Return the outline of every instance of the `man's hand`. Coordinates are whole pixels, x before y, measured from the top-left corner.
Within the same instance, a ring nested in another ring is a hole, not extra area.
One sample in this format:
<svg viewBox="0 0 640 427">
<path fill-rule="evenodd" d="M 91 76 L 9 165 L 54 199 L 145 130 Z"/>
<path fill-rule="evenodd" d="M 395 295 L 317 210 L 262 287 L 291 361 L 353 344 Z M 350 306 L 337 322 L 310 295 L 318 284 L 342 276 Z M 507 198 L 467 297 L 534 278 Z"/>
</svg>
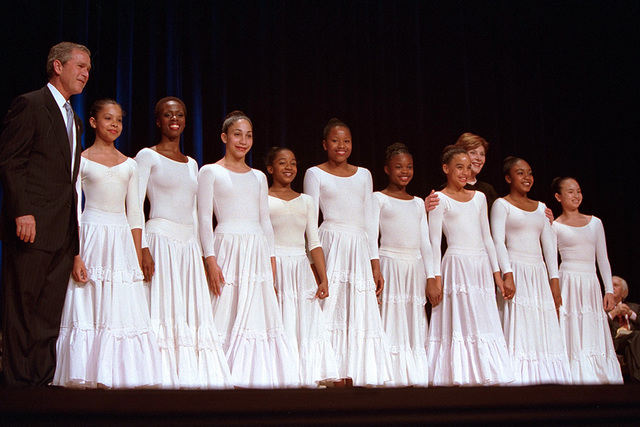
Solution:
<svg viewBox="0 0 640 427">
<path fill-rule="evenodd" d="M 615 306 L 609 313 L 610 314 L 612 318 L 620 315 L 625 316 L 632 316 L 634 312 L 632 311 L 628 305 L 622 302 L 621 302 Z"/>
<path fill-rule="evenodd" d="M 33 243 L 35 239 L 36 235 L 36 224 L 35 219 L 33 215 L 25 215 L 15 218 L 16 224 L 16 234 L 19 239 L 25 242 Z"/>
</svg>

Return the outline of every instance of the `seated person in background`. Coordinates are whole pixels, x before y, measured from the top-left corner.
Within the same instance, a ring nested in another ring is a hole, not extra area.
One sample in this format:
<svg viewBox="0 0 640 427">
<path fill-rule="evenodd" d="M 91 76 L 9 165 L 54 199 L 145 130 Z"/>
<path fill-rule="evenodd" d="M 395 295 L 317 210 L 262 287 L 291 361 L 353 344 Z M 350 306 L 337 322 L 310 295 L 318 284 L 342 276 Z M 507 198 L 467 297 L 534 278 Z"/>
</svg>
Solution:
<svg viewBox="0 0 640 427">
<path fill-rule="evenodd" d="M 623 302 L 629 293 L 627 282 L 622 278 L 614 275 L 612 279 L 613 285 L 615 306 L 608 314 L 610 327 L 614 342 L 616 353 L 623 356 L 627 371 L 628 371 L 632 382 L 640 382 L 640 319 L 638 319 L 639 304 L 633 303 Z"/>
</svg>

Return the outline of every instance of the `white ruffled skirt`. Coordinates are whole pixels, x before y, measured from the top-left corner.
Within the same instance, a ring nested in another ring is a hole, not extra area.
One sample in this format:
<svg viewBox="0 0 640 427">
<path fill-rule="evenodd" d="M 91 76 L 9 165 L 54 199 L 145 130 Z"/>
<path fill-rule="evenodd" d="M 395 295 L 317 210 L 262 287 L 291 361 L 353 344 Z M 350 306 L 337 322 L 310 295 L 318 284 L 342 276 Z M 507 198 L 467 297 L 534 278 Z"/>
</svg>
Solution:
<svg viewBox="0 0 640 427">
<path fill-rule="evenodd" d="M 563 262 L 560 266 L 559 273 L 561 292 L 563 300 L 563 305 L 560 310 L 560 325 L 563 332 L 574 384 L 622 384 L 623 380 L 620 366 L 615 352 L 606 314 L 603 308 L 603 297 L 595 270 L 595 265 L 577 262 Z"/>
<path fill-rule="evenodd" d="M 89 279 L 88 283 L 77 283 L 71 278 L 68 285 L 57 346 L 57 364 L 53 384 L 70 387 L 100 387 L 113 388 L 153 387 L 161 383 L 161 364 L 156 337 L 150 327 L 148 300 L 131 233 L 125 214 L 118 214 L 85 208 L 80 221 L 80 255 L 85 264 Z"/>
<path fill-rule="evenodd" d="M 364 230 L 343 227 L 325 222 L 320 226 L 319 235 L 325 255 L 329 290 L 329 296 L 322 303 L 338 368 L 339 378 L 351 378 L 355 386 L 377 386 L 392 385 L 390 349 L 383 329 L 373 279 L 367 237 Z"/>
<path fill-rule="evenodd" d="M 315 387 L 321 380 L 334 380 L 338 378 L 338 370 L 325 319 L 320 305 L 320 301 L 315 295 L 317 291 L 317 285 L 308 259 L 305 253 L 296 253 L 292 249 L 276 247 L 276 287 L 278 291 L 278 300 L 282 314 L 284 329 L 291 341 L 297 344 L 300 364 L 300 382 L 303 387 Z"/>
<path fill-rule="evenodd" d="M 563 336 L 560 328 L 546 268 L 543 258 L 539 255 L 520 254 L 509 252 L 516 290 L 513 299 L 504 301 L 499 292 L 497 298 L 502 318 L 503 328 L 516 379 L 515 384 L 525 385 L 542 384 L 571 384 L 571 373 Z"/>
<path fill-rule="evenodd" d="M 225 280 L 220 296 L 214 299 L 213 307 L 215 324 L 231 371 L 232 382 L 235 386 L 245 388 L 275 388 L 299 386 L 298 356 L 297 349 L 285 333 L 275 291 L 267 241 L 258 224 L 255 230 L 250 230 L 251 224 L 238 224 L 239 230 L 227 231 L 219 224 L 215 231 L 214 244 L 217 262 L 221 269 Z M 243 233 L 233 232 L 243 230 L 250 231 Z"/>
<path fill-rule="evenodd" d="M 449 247 L 442 260 L 442 268 L 443 297 L 440 304 L 432 309 L 427 346 L 427 356 L 430 369 L 430 380 L 433 385 L 443 386 L 460 385 L 468 386 L 509 384 L 515 380 L 497 308 L 495 287 L 488 255 L 484 250 L 473 251 L 457 249 Z"/>
<path fill-rule="evenodd" d="M 152 328 L 157 336 L 162 362 L 162 388 L 226 388 L 232 386 L 228 364 L 214 325 L 211 297 L 206 278 L 199 241 L 197 239 L 195 226 L 179 224 L 164 219 L 156 218 L 148 221 L 146 225 L 146 234 L 150 251 L 155 263 L 155 271 L 150 288 L 150 307 Z"/>
<path fill-rule="evenodd" d="M 395 386 L 427 386 L 429 381 L 429 371 L 426 353 L 426 346 L 428 330 L 428 324 L 425 310 L 426 298 L 425 290 L 426 284 L 426 274 L 420 252 L 392 251 L 380 248 L 380 264 L 385 283 L 380 309 L 383 325 L 391 350 L 391 358 L 393 369 L 393 380 Z"/>
</svg>

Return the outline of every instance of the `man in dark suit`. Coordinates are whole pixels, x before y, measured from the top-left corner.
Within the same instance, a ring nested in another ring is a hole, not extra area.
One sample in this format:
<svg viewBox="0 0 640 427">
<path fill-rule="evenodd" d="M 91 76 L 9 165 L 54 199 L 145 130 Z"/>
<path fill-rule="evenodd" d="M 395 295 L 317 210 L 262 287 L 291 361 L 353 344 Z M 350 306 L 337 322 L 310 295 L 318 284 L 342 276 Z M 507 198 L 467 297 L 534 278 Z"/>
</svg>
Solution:
<svg viewBox="0 0 640 427">
<path fill-rule="evenodd" d="M 640 320 L 638 316 L 640 305 L 624 301 L 628 295 L 628 286 L 625 280 L 617 276 L 613 276 L 613 292 L 615 304 L 614 308 L 608 313 L 609 323 L 614 342 L 616 353 L 623 356 L 626 368 L 633 382 L 640 382 Z"/>
<path fill-rule="evenodd" d="M 0 235 L 2 239 L 3 319 L 3 359 L 5 384 L 11 386 L 46 385 L 51 382 L 55 369 L 55 352 L 65 294 L 74 258 L 79 248 L 78 238 L 77 197 L 75 186 L 80 161 L 82 124 L 71 108 L 68 100 L 72 95 L 81 93 L 87 82 L 91 66 L 89 49 L 76 43 L 63 42 L 51 47 L 47 62 L 48 85 L 39 90 L 22 95 L 14 100 L 4 120 L 4 129 L 0 138 L 0 170 L 3 188 Z"/>
</svg>

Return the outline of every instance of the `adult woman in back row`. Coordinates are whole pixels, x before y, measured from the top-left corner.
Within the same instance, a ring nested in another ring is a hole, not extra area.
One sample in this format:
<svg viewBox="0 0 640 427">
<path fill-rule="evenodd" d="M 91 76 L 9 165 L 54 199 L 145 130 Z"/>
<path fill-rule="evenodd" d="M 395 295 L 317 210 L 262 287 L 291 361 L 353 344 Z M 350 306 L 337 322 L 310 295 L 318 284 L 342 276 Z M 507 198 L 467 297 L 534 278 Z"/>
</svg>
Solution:
<svg viewBox="0 0 640 427">
<path fill-rule="evenodd" d="M 483 137 L 469 132 L 464 132 L 456 141 L 455 146 L 462 148 L 466 151 L 471 161 L 471 169 L 464 189 L 469 190 L 477 190 L 484 193 L 487 202 L 488 214 L 490 216 L 492 205 L 498 197 L 496 190 L 491 184 L 477 179 L 477 175 L 481 172 L 486 160 L 486 153 L 488 150 L 489 144 Z M 432 210 L 438 205 L 439 200 L 436 194 L 432 191 L 425 199 L 425 207 L 427 212 Z M 551 223 L 554 220 L 552 211 L 548 208 L 545 208 L 545 215 Z"/>
<path fill-rule="evenodd" d="M 490 234 L 485 196 L 481 192 L 464 189 L 471 169 L 471 161 L 465 150 L 459 147 L 447 146 L 442 155 L 442 168 L 447 178 L 447 185 L 439 194 L 443 202 L 429 214 L 429 228 L 432 250 L 435 281 L 427 284 L 427 296 L 433 307 L 427 345 L 427 353 L 430 382 L 438 386 L 469 385 L 490 385 L 507 384 L 514 381 L 512 366 L 500 322 L 495 296 L 495 284 L 505 300 L 513 297 L 514 288 L 503 282 L 493 241 Z M 441 239 L 444 232 L 449 246 L 441 258 Z"/>
<path fill-rule="evenodd" d="M 464 132 L 456 141 L 455 146 L 463 148 L 467 153 L 471 161 L 471 168 L 465 189 L 470 190 L 477 190 L 485 194 L 487 201 L 487 206 L 490 212 L 492 205 L 498 197 L 496 190 L 492 185 L 486 182 L 478 180 L 477 176 L 481 171 L 485 163 L 486 155 L 489 145 L 487 141 L 478 135 L 468 132 Z"/>
<path fill-rule="evenodd" d="M 487 150 L 489 145 L 487 141 L 478 135 L 468 132 L 464 132 L 456 141 L 455 146 L 462 148 L 466 151 L 471 161 L 471 169 L 464 189 L 469 190 L 477 190 L 481 192 L 485 195 L 489 212 L 493 203 L 498 197 L 496 190 L 491 184 L 478 180 L 477 176 L 481 171 L 485 163 Z M 439 201 L 438 197 L 433 191 L 425 198 L 425 207 L 427 212 L 431 211 L 438 205 Z M 440 187 L 444 188 L 445 184 Z"/>
</svg>

